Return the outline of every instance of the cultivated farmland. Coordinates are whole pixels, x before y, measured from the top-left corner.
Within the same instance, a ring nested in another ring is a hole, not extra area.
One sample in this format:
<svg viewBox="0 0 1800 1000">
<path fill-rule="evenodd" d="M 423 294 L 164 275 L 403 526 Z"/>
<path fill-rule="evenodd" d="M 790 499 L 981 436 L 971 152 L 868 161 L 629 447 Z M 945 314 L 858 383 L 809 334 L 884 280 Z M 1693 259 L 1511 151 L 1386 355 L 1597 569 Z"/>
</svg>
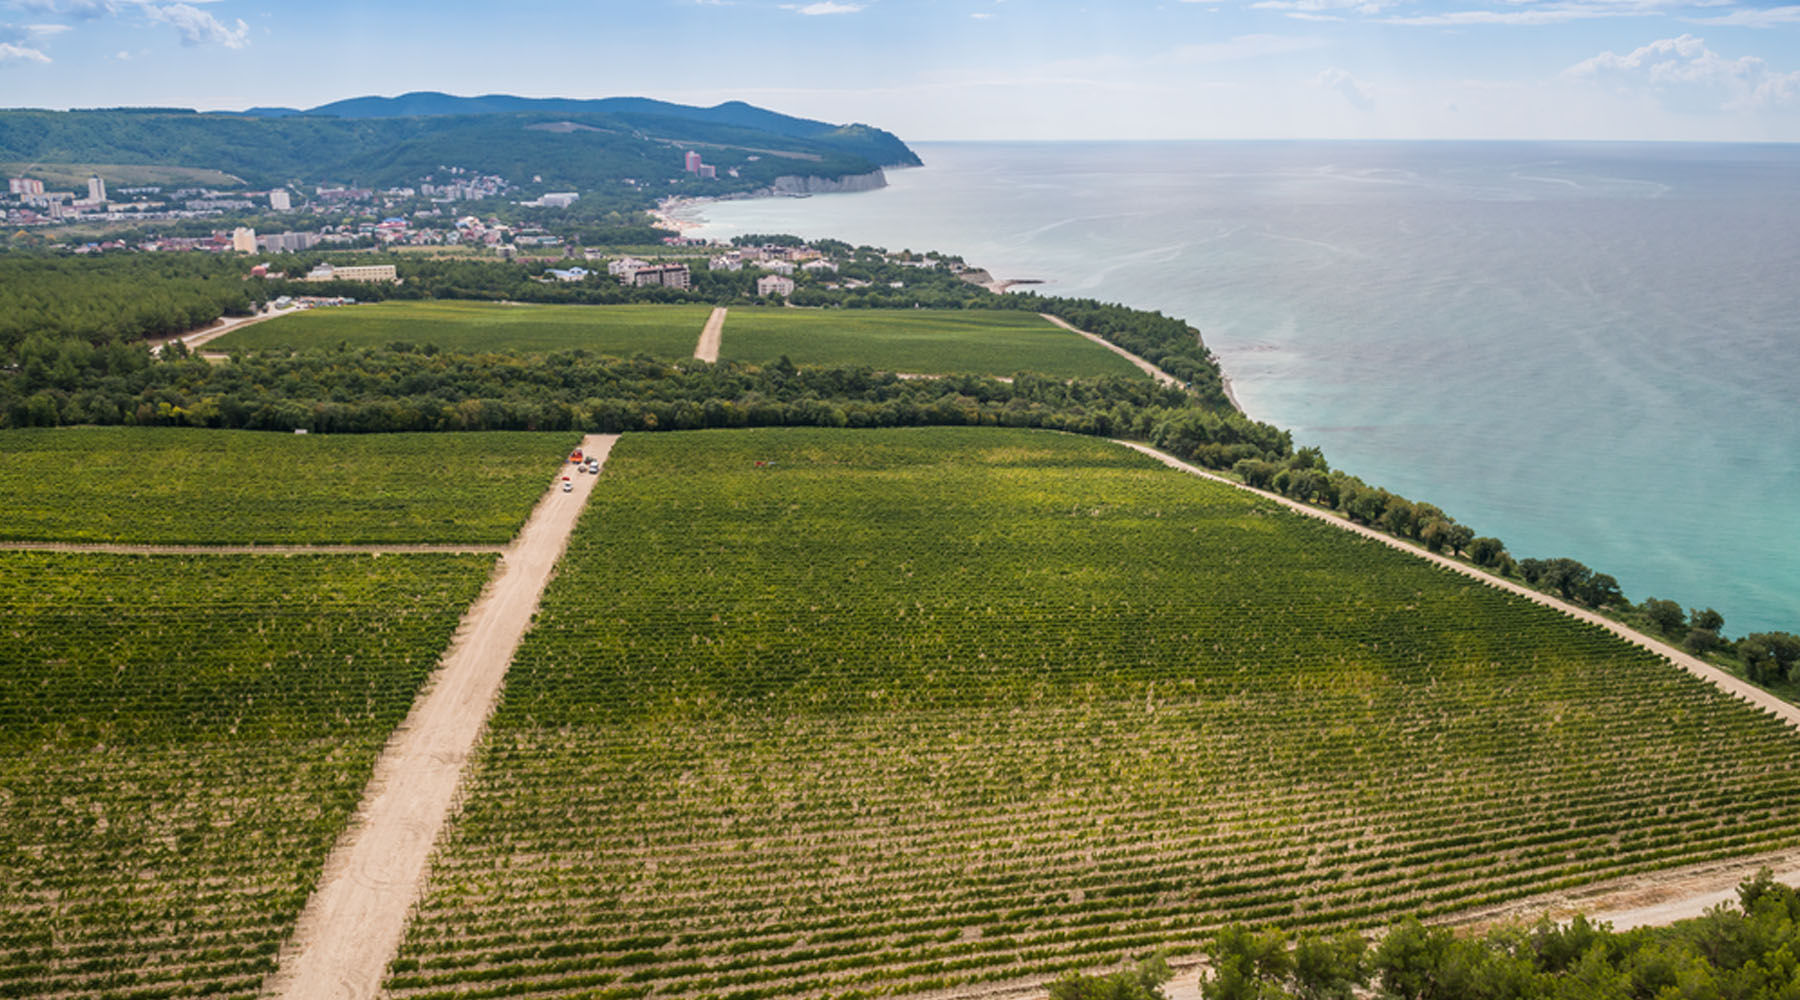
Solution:
<svg viewBox="0 0 1800 1000">
<path fill-rule="evenodd" d="M 642 353 L 665 359 L 690 357 L 711 307 L 679 305 L 615 305 L 609 306 L 510 304 L 456 301 L 390 301 L 378 303 L 310 310 L 239 329 L 207 345 L 212 350 L 328 347 L 344 342 L 353 347 L 380 347 L 397 341 L 462 353 L 497 351 L 532 353 L 582 349 L 591 353 L 629 357 Z"/>
<path fill-rule="evenodd" d="M 627 436 L 616 449 L 507 682 L 507 693 L 388 986 L 395 996 L 809 997 L 915 993 L 1104 964 L 1130 950 L 1198 948 L 1204 929 L 1235 920 L 1314 926 L 1372 926 L 1402 912 L 1440 913 L 1631 872 L 1800 844 L 1800 736 L 1607 633 L 1227 488 L 1182 476 L 1110 443 L 1046 433 L 936 428 L 912 431 L 739 431 Z"/>
<path fill-rule="evenodd" d="M 1144 376 L 1127 361 L 1100 346 L 1057 327 L 1033 313 L 972 310 L 813 310 L 774 308 L 732 308 L 725 323 L 721 359 L 768 363 L 786 355 L 794 364 L 829 366 L 868 366 L 881 371 L 930 374 L 1012 375 L 1024 370 L 1064 378 L 1110 375 Z"/>
<path fill-rule="evenodd" d="M 540 495 L 560 453 L 578 439 L 575 434 L 483 433 L 329 436 L 166 428 L 85 428 L 0 431 L 0 494 L 7 506 L 0 524 L 0 541 L 39 541 L 216 544 L 241 543 L 504 543 L 512 538 Z"/>
<path fill-rule="evenodd" d="M 492 566 L 493 556 L 126 556 L 0 552 L 0 909 L 0 996 L 89 997 L 254 997 L 363 789 L 377 753 L 408 708 Z"/>
</svg>

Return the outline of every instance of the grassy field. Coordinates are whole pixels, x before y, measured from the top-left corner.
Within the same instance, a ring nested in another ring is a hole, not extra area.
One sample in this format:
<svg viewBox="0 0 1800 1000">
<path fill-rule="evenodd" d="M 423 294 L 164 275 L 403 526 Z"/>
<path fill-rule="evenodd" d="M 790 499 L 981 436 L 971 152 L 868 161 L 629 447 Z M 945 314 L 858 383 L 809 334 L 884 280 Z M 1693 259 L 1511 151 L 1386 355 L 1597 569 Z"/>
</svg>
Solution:
<svg viewBox="0 0 1800 1000">
<path fill-rule="evenodd" d="M 325 856 L 358 802 L 383 743 L 405 713 L 491 569 L 494 556 L 119 556 L 0 552 L 0 769 L 0 997 L 254 997 L 322 869 Z"/>
<path fill-rule="evenodd" d="M 578 436 L 572 434 L 482 433 L 330 436 L 164 428 L 81 428 L 0 431 L 0 500 L 7 513 L 0 521 L 0 540 L 212 544 L 245 543 L 504 543 L 514 536 Z"/>
<path fill-rule="evenodd" d="M 1130 363 L 1102 347 L 1056 327 L 1034 314 L 1005 311 L 947 310 L 812 310 L 777 308 L 733 308 L 724 324 L 721 359 L 769 363 L 786 354 L 795 364 L 831 366 L 869 366 L 878 370 L 927 374 L 980 374 L 1009 376 L 1025 370 L 1060 377 L 1123 375 L 1143 377 Z"/>
<path fill-rule="evenodd" d="M 1442 913 L 1622 874 L 1800 844 L 1800 735 L 1602 631 L 1227 488 L 1183 476 L 1106 441 L 1021 431 L 934 429 L 901 431 L 758 430 L 628 436 L 617 446 L 507 681 L 507 692 L 387 986 L 394 997 L 545 996 L 795 998 L 918 994 L 1105 964 L 1128 952 L 1197 950 L 1206 930 L 1229 921 L 1368 927 L 1405 912 Z"/>
<path fill-rule="evenodd" d="M 642 352 L 659 358 L 691 357 L 711 307 L 676 305 L 577 306 L 440 301 L 407 302 L 393 301 L 308 311 L 243 328 L 210 343 L 209 350 L 299 348 L 347 343 L 353 346 L 381 346 L 395 342 L 430 344 L 451 352 L 501 351 L 542 352 L 582 349 L 594 353 L 629 357 Z"/>
</svg>

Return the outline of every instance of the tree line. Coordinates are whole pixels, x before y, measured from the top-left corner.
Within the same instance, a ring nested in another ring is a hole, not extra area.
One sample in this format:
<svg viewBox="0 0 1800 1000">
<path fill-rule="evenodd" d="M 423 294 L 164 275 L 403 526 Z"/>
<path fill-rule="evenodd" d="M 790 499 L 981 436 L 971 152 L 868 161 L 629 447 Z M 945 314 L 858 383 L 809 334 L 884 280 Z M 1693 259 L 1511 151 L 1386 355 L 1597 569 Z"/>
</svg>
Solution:
<svg viewBox="0 0 1800 1000">
<path fill-rule="evenodd" d="M 1564 924 L 1544 919 L 1529 927 L 1503 926 L 1478 937 L 1408 917 L 1389 926 L 1374 944 L 1357 931 L 1290 933 L 1279 927 L 1226 926 L 1210 935 L 1200 982 L 1202 1000 L 1796 1000 L 1800 992 L 1800 895 L 1764 871 L 1739 886 L 1736 904 L 1721 904 L 1700 917 L 1665 927 L 1618 932 L 1579 915 Z M 1168 1000 L 1163 987 L 1173 975 L 1165 957 L 1159 953 L 1111 974 L 1066 974 L 1049 985 L 1050 1000 Z"/>
</svg>

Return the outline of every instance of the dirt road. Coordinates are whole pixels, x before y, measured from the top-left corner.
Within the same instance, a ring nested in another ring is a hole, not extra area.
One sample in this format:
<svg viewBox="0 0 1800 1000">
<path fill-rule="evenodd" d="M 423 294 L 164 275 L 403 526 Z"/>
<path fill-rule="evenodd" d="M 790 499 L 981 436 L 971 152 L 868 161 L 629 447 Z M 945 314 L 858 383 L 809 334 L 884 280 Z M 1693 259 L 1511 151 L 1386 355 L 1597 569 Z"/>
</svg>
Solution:
<svg viewBox="0 0 1800 1000">
<path fill-rule="evenodd" d="M 1107 341 L 1098 335 L 1082 330 L 1056 316 L 1046 313 L 1040 313 L 1041 317 L 1066 330 L 1088 339 L 1124 358 L 1160 383 L 1173 386 L 1182 384 L 1178 380 L 1143 358 Z"/>
<path fill-rule="evenodd" d="M 150 350 L 153 355 L 160 355 L 162 349 L 169 343 L 179 340 L 192 350 L 221 337 L 237 329 L 283 315 L 287 315 L 295 310 L 276 311 L 272 308 L 266 308 L 251 316 L 219 319 L 208 327 L 152 342 Z"/>
<path fill-rule="evenodd" d="M 708 362 L 717 362 L 722 345 L 722 330 L 728 311 L 725 307 L 715 307 L 703 328 L 694 355 L 696 359 Z"/>
<path fill-rule="evenodd" d="M 296 1000 L 376 998 L 386 966 L 398 951 L 410 908 L 424 885 L 430 853 L 451 812 L 464 767 L 495 705 L 507 668 L 598 476 L 573 473 L 574 491 L 565 495 L 556 484 L 537 506 L 515 542 L 506 551 L 494 578 L 465 616 L 440 667 L 377 762 L 360 808 L 327 860 L 322 880 L 303 910 L 292 940 L 284 947 L 277 970 L 265 986 L 265 995 Z M 582 443 L 583 452 L 604 462 L 618 435 L 589 435 Z"/>
</svg>

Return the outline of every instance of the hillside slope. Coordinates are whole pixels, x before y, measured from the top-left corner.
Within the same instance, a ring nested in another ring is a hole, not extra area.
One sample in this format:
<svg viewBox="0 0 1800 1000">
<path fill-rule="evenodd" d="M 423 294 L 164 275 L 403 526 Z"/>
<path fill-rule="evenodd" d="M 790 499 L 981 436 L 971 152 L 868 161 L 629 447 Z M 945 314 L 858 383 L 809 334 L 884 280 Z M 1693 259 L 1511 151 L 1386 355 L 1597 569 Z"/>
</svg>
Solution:
<svg viewBox="0 0 1800 1000">
<path fill-rule="evenodd" d="M 833 178 L 874 172 L 883 165 L 918 163 L 917 157 L 891 134 L 863 126 L 838 127 L 784 116 L 743 105 L 704 109 L 628 100 L 610 111 L 564 108 L 448 114 L 340 117 L 267 111 L 267 115 L 205 114 L 169 109 L 76 111 L 0 110 L 0 162 L 150 164 L 214 169 L 243 178 L 248 185 L 351 183 L 370 186 L 410 185 L 448 165 L 546 189 L 616 189 L 628 178 L 643 184 L 646 198 L 684 175 L 681 152 L 698 146 L 720 176 L 695 193 L 720 194 L 766 188 L 784 174 Z"/>
</svg>

